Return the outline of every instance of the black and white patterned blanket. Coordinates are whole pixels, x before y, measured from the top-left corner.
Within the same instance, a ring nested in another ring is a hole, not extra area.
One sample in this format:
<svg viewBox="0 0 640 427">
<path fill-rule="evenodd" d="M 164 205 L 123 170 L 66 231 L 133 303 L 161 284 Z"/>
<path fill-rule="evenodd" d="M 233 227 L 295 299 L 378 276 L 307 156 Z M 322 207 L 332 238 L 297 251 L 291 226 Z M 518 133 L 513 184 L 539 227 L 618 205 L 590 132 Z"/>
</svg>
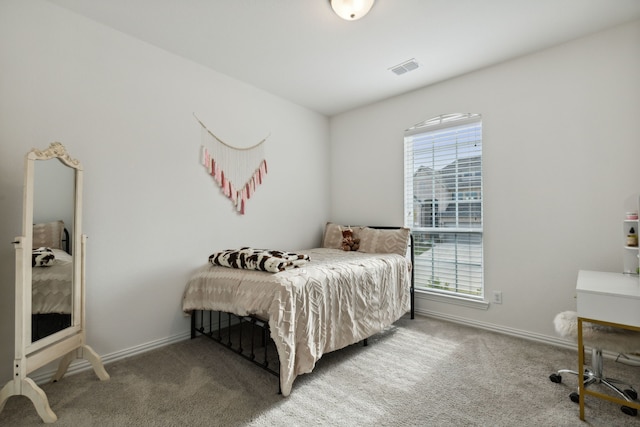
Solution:
<svg viewBox="0 0 640 427">
<path fill-rule="evenodd" d="M 256 270 L 275 273 L 294 268 L 298 268 L 309 262 L 310 260 L 308 255 L 274 250 L 255 249 L 248 247 L 244 247 L 239 249 L 221 251 L 213 254 L 209 258 L 209 262 L 214 265 L 240 269 Z"/>
<path fill-rule="evenodd" d="M 48 266 L 52 265 L 55 260 L 55 256 L 53 250 L 48 247 L 40 247 L 32 250 L 32 267 L 41 267 Z"/>
</svg>

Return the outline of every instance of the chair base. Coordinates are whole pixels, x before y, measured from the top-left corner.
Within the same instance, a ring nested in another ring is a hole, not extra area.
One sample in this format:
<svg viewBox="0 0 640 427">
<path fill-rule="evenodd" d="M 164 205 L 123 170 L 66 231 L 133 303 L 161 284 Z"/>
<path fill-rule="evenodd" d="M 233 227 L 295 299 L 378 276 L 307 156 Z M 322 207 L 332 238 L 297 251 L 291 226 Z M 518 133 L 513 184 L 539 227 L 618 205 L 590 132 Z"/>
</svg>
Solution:
<svg viewBox="0 0 640 427">
<path fill-rule="evenodd" d="M 632 385 L 620 380 L 612 378 L 604 377 L 602 373 L 603 365 L 603 361 L 602 350 L 594 348 L 592 351 L 592 356 L 591 361 L 592 369 L 586 369 L 582 375 L 584 387 L 596 384 L 600 384 L 611 390 L 621 398 L 628 402 L 632 402 L 636 400 L 639 395 Z M 566 369 L 562 369 L 549 376 L 550 380 L 555 383 L 562 383 L 562 374 L 570 374 L 578 376 L 581 374 L 573 370 Z M 622 405 L 621 410 L 626 414 L 633 416 L 637 415 L 637 409 Z M 571 401 L 579 403 L 579 394 L 575 392 L 570 394 Z M 617 386 L 620 384 L 623 388 Z"/>
</svg>

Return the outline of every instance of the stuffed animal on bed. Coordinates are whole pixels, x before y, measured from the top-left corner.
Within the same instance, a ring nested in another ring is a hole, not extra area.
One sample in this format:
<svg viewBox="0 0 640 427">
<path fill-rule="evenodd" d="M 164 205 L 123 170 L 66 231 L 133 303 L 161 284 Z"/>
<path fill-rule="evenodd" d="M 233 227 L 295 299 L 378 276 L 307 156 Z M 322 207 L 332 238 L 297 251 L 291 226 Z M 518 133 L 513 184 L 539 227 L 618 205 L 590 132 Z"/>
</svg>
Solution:
<svg viewBox="0 0 640 427">
<path fill-rule="evenodd" d="M 342 236 L 341 249 L 344 251 L 357 251 L 359 248 L 360 239 L 355 237 L 354 237 L 352 228 L 341 228 Z"/>
</svg>

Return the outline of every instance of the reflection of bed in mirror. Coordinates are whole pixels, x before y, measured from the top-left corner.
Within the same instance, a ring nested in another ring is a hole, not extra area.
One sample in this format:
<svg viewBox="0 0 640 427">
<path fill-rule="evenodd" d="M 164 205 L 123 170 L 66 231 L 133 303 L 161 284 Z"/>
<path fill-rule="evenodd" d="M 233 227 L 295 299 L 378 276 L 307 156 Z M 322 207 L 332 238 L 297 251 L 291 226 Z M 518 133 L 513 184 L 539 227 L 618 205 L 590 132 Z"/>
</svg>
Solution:
<svg viewBox="0 0 640 427">
<path fill-rule="evenodd" d="M 69 233 L 63 221 L 59 220 L 46 223 L 33 224 L 32 280 L 32 341 L 38 340 L 70 326 L 72 309 L 72 282 L 73 266 L 70 245 Z"/>
</svg>

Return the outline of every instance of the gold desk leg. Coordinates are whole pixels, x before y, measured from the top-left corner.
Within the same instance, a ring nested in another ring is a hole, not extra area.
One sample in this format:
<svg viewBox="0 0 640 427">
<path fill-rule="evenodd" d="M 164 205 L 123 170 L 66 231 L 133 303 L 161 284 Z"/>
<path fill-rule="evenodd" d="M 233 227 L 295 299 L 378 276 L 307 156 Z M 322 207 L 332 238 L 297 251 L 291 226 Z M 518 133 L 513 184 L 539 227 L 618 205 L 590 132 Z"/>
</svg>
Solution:
<svg viewBox="0 0 640 427">
<path fill-rule="evenodd" d="M 577 321 L 578 323 L 578 370 L 577 368 L 578 376 L 579 407 L 580 409 L 580 420 L 585 421 L 584 408 L 585 390 L 583 377 L 584 369 L 584 348 L 583 339 L 582 318 L 578 317 Z"/>
</svg>

